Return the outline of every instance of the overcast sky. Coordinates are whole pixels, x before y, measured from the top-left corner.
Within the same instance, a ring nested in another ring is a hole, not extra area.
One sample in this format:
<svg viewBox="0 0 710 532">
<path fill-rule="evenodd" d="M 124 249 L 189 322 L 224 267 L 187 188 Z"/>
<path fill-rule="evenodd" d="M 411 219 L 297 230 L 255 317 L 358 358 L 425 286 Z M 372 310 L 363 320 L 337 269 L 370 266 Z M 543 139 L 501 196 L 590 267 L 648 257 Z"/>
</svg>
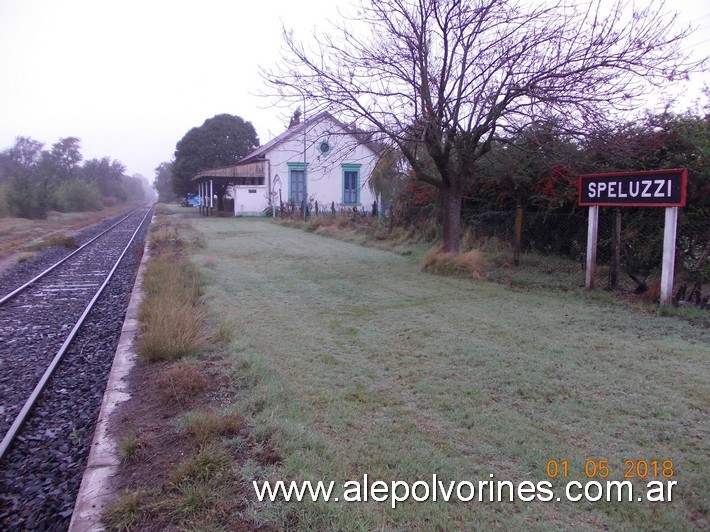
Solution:
<svg viewBox="0 0 710 532">
<path fill-rule="evenodd" d="M 337 6 L 350 4 L 345 0 L 0 0 L 0 150 L 12 147 L 16 136 L 28 136 L 49 146 L 64 136 L 79 136 L 85 160 L 107 156 L 122 162 L 130 175 L 140 173 L 152 180 L 156 166 L 171 159 L 177 142 L 191 128 L 220 113 L 236 114 L 253 123 L 262 143 L 283 131 L 286 119 L 282 108 L 271 107 L 273 103 L 257 95 L 264 84 L 258 73 L 259 66 L 271 67 L 279 60 L 282 43 L 281 27 L 285 25 L 304 38 L 317 27 L 324 28 L 327 20 L 337 18 Z M 705 52 L 710 42 L 710 3 L 706 0 L 678 0 L 668 4 L 681 12 L 682 18 L 701 27 L 695 42 Z M 707 73 L 695 80 L 694 89 L 709 81 Z"/>
</svg>

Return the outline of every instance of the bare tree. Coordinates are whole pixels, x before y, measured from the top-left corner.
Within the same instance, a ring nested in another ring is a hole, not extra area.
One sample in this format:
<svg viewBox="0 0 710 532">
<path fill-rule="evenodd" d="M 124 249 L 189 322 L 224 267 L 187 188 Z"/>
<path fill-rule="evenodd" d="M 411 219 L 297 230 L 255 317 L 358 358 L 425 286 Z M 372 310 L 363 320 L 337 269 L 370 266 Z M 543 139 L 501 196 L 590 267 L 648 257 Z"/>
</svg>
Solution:
<svg viewBox="0 0 710 532">
<path fill-rule="evenodd" d="M 601 122 L 617 113 L 637 108 L 652 88 L 685 78 L 702 64 L 691 60 L 680 46 L 691 29 L 675 30 L 676 16 L 668 13 L 662 0 L 640 10 L 627 0 L 562 0 L 537 2 L 508 0 L 372 0 L 361 5 L 354 17 L 346 18 L 331 34 L 315 35 L 308 46 L 298 41 L 292 32 L 284 32 L 288 54 L 276 69 L 262 72 L 279 96 L 306 97 L 334 110 L 344 120 L 357 122 L 360 127 L 370 128 L 401 150 L 419 179 L 438 188 L 442 195 L 444 245 L 449 252 L 458 252 L 461 202 L 465 189 L 476 174 L 477 163 L 498 138 L 551 115 L 563 116 L 569 129 L 584 129 L 588 123 Z"/>
</svg>

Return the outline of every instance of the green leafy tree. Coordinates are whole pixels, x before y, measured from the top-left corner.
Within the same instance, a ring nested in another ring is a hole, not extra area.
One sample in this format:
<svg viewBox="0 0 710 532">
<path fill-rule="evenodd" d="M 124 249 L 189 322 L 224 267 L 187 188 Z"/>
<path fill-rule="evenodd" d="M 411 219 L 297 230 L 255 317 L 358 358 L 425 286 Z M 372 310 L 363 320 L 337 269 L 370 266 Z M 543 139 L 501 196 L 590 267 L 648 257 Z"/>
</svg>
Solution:
<svg viewBox="0 0 710 532">
<path fill-rule="evenodd" d="M 6 197 L 7 206 L 10 213 L 17 217 L 26 218 L 46 218 L 47 214 L 47 198 L 48 194 L 47 185 L 47 180 L 38 180 L 26 175 L 20 173 L 16 175 L 11 179 L 7 188 Z"/>
<path fill-rule="evenodd" d="M 220 114 L 206 120 L 202 126 L 190 129 L 181 140 L 177 143 L 172 168 L 172 180 L 174 192 L 181 196 L 197 190 L 196 186 L 191 179 L 202 170 L 235 164 L 240 159 L 255 149 L 259 144 L 259 139 L 252 124 L 238 116 L 226 114 Z M 218 209 L 223 211 L 223 198 L 226 191 L 226 186 L 217 186 L 214 191 L 218 196 Z"/>
<path fill-rule="evenodd" d="M 81 178 L 75 178 L 62 182 L 54 191 L 54 203 L 57 209 L 61 212 L 80 212 L 101 210 L 102 205 L 100 192 L 96 183 L 87 181 Z"/>
<path fill-rule="evenodd" d="M 156 199 L 156 193 L 152 183 L 147 177 L 139 173 L 137 173 L 130 176 L 134 179 L 140 182 L 142 190 L 142 194 L 140 199 L 147 199 L 153 201 Z"/>
<path fill-rule="evenodd" d="M 94 159 L 86 161 L 83 166 L 81 172 L 84 179 L 88 181 L 96 183 L 103 198 L 115 198 L 116 200 L 124 202 L 128 200 L 128 195 L 124 186 L 125 176 L 125 166 L 117 160 L 111 160 L 110 157 L 104 157 L 100 159 Z"/>
<path fill-rule="evenodd" d="M 47 212 L 48 204 L 48 180 L 39 173 L 39 164 L 44 155 L 42 143 L 27 137 L 18 136 L 14 146 L 0 153 L 0 182 L 5 182 L 3 203 L 5 212 L 19 217 L 30 218 L 44 218 Z"/>
<path fill-rule="evenodd" d="M 14 146 L 0 153 L 0 181 L 6 181 L 16 176 L 21 174 L 28 177 L 37 177 L 37 166 L 43 152 L 44 144 L 29 137 L 17 136 Z"/>
<path fill-rule="evenodd" d="M 344 120 L 372 129 L 381 139 L 401 149 L 418 179 L 439 189 L 442 200 L 444 246 L 448 252 L 459 252 L 462 198 L 479 171 L 481 162 L 499 138 L 509 136 L 545 116 L 564 115 L 569 126 L 583 130 L 589 123 L 604 122 L 616 112 L 637 108 L 653 87 L 681 79 L 700 67 L 683 52 L 682 41 L 689 31 L 677 30 L 675 17 L 667 13 L 662 2 L 649 1 L 649 7 L 637 9 L 630 0 L 562 2 L 519 2 L 512 0 L 372 0 L 363 4 L 356 15 L 336 29 L 338 36 L 314 36 L 315 42 L 303 46 L 292 33 L 284 32 L 288 53 L 276 72 L 263 73 L 278 96 L 295 100 L 307 95 L 316 105 L 328 106 Z"/>
<path fill-rule="evenodd" d="M 54 209 L 65 212 L 98 209 L 102 208 L 102 197 L 109 202 L 144 198 L 148 180 L 139 175 L 132 178 L 124 175 L 125 167 L 120 162 L 107 157 L 86 161 L 80 166 L 83 157 L 80 150 L 80 140 L 75 137 L 62 138 L 48 150 L 43 149 L 43 144 L 28 137 L 17 137 L 14 146 L 0 153 L 0 181 L 4 181 L 4 210 L 16 216 L 32 218 L 41 218 L 46 216 L 48 209 Z"/>
<path fill-rule="evenodd" d="M 668 112 L 654 114 L 648 113 L 636 120 L 616 123 L 606 129 L 597 130 L 594 135 L 587 138 L 583 144 L 584 160 L 590 170 L 602 172 L 654 170 L 676 168 L 687 168 L 689 174 L 686 213 L 696 217 L 710 217 L 710 114 L 690 111 L 679 114 Z"/>
<path fill-rule="evenodd" d="M 710 213 L 710 118 L 706 108 L 705 112 L 689 110 L 683 113 L 666 112 L 645 114 L 632 121 L 622 121 L 606 129 L 601 129 L 585 140 L 583 147 L 584 161 L 591 170 L 601 172 L 635 171 L 686 168 L 688 172 L 686 207 L 682 209 L 675 266 L 679 271 L 689 275 L 692 282 L 705 282 L 710 275 L 710 235 L 706 221 Z M 663 209 L 622 209 L 619 214 L 623 216 L 622 233 L 623 253 L 622 257 L 626 270 L 640 279 L 638 283 L 657 269 L 662 260 L 663 246 Z"/>
<path fill-rule="evenodd" d="M 140 174 L 135 174 L 131 176 L 122 176 L 122 184 L 125 196 L 127 201 L 136 201 L 146 199 L 147 182 L 146 178 Z"/>
<path fill-rule="evenodd" d="M 465 206 L 487 209 L 513 209 L 520 205 L 528 210 L 573 210 L 577 201 L 577 176 L 581 157 L 579 145 L 575 138 L 565 131 L 563 119 L 552 117 L 529 126 L 493 144 L 490 151 L 480 160 L 478 173 L 465 196 Z"/>
<path fill-rule="evenodd" d="M 53 182 L 60 182 L 75 177 L 78 171 L 79 165 L 83 158 L 81 152 L 80 139 L 73 137 L 66 137 L 53 144 L 51 150 L 43 152 L 38 164 L 38 172 L 45 178 Z"/>
<path fill-rule="evenodd" d="M 688 111 L 682 114 L 666 113 L 648 116 L 645 126 L 646 148 L 640 164 L 645 169 L 684 168 L 688 169 L 687 206 L 684 210 L 687 216 L 710 218 L 710 115 L 706 114 L 702 116 Z"/>
<path fill-rule="evenodd" d="M 369 178 L 368 183 L 370 188 L 384 205 L 390 205 L 395 199 L 404 182 L 409 176 L 407 163 L 400 151 L 396 149 L 389 149 L 382 153 Z"/>
<path fill-rule="evenodd" d="M 155 174 L 153 186 L 158 195 L 158 201 L 165 202 L 174 201 L 177 197 L 173 189 L 172 176 L 172 168 L 173 166 L 171 162 L 163 162 L 155 168 Z"/>
</svg>

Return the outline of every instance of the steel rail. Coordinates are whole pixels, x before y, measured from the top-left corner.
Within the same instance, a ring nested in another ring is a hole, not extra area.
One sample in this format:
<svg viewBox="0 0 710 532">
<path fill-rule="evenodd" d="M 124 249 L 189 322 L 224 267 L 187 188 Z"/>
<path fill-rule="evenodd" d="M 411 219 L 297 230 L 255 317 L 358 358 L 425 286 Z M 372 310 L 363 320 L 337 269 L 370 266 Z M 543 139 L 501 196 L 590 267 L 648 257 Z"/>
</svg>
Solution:
<svg viewBox="0 0 710 532">
<path fill-rule="evenodd" d="M 39 274 L 32 279 L 0 299 L 0 306 L 26 289 L 40 279 L 52 271 L 73 256 L 88 246 L 96 240 L 110 231 L 129 217 L 139 209 L 136 209 L 114 224 L 110 227 L 87 242 L 62 259 Z"/>
<path fill-rule="evenodd" d="M 49 365 L 28 399 L 16 417 L 12 425 L 5 435 L 0 443 L 0 462 L 12 443 L 51 376 L 60 362 L 74 338 L 98 299 L 109 282 L 134 240 L 152 209 L 149 209 L 111 270 L 106 278 L 92 299 L 89 303 Z M 122 222 L 118 222 L 113 227 Z"/>
</svg>

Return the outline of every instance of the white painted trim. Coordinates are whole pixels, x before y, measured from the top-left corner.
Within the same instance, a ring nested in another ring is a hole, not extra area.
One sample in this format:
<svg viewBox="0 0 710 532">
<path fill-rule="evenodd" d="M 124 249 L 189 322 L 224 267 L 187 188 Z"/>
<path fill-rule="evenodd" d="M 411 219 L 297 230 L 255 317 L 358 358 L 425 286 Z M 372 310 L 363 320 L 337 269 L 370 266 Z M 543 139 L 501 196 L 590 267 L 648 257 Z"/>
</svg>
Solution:
<svg viewBox="0 0 710 532">
<path fill-rule="evenodd" d="M 666 207 L 665 214 L 662 268 L 660 302 L 660 306 L 669 306 L 672 302 L 672 295 L 674 280 L 676 241 L 678 211 L 678 207 Z"/>
<path fill-rule="evenodd" d="M 595 271 L 597 250 L 598 230 L 599 206 L 590 206 L 588 216 L 588 225 L 587 246 L 586 261 L 585 284 L 585 289 L 591 289 L 594 285 L 594 277 Z"/>
</svg>

